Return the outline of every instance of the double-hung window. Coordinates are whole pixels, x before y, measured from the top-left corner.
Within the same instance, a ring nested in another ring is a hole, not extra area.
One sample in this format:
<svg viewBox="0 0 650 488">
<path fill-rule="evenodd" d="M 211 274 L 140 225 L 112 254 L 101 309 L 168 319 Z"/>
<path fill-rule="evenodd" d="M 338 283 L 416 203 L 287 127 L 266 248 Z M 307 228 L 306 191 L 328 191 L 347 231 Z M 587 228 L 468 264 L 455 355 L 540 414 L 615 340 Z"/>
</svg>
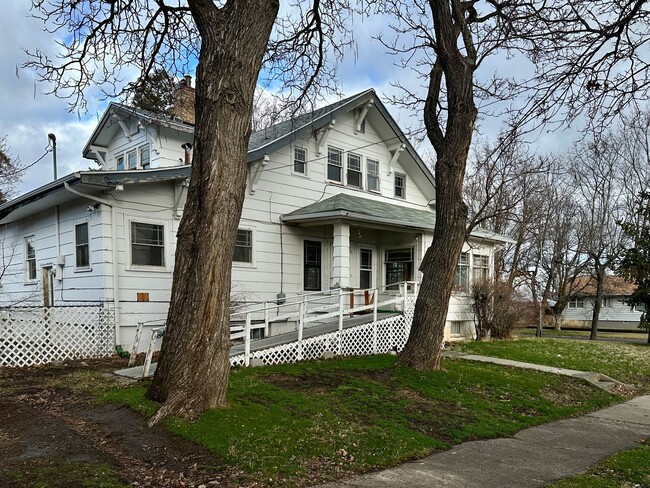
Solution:
<svg viewBox="0 0 650 488">
<path fill-rule="evenodd" d="M 123 155 L 119 156 L 118 156 L 116 160 L 116 167 L 118 171 L 125 170 L 124 163 L 125 160 Z"/>
<path fill-rule="evenodd" d="M 253 263 L 252 254 L 252 230 L 238 229 L 235 244 L 233 261 L 243 263 Z"/>
<path fill-rule="evenodd" d="M 339 149 L 328 147 L 327 179 L 333 181 L 342 183 L 343 169 L 342 151 Z"/>
<path fill-rule="evenodd" d="M 25 280 L 30 281 L 36 280 L 36 254 L 34 244 L 34 237 L 30 236 L 25 238 Z"/>
<path fill-rule="evenodd" d="M 294 160 L 293 169 L 294 173 L 297 173 L 302 175 L 306 175 L 306 165 L 307 153 L 305 149 L 300 147 L 294 147 Z"/>
<path fill-rule="evenodd" d="M 140 164 L 143 169 L 148 169 L 150 166 L 150 149 L 148 144 L 140 147 L 139 150 Z"/>
<path fill-rule="evenodd" d="M 367 189 L 371 191 L 380 192 L 379 166 L 379 161 L 370 159 L 367 159 L 366 165 L 367 181 Z"/>
<path fill-rule="evenodd" d="M 405 199 L 406 197 L 406 176 L 403 174 L 396 173 L 394 180 L 394 189 L 396 198 Z"/>
<path fill-rule="evenodd" d="M 461 253 L 457 267 L 454 282 L 454 289 L 457 291 L 468 291 L 469 287 L 469 253 L 465 252 Z"/>
<path fill-rule="evenodd" d="M 358 188 L 362 188 L 361 156 L 352 153 L 348 153 L 347 162 L 347 182 L 348 186 L 353 186 Z"/>
<path fill-rule="evenodd" d="M 485 255 L 476 255 L 476 253 L 473 257 L 473 278 L 474 282 L 479 282 L 487 280 L 489 277 L 489 256 Z"/>
<path fill-rule="evenodd" d="M 585 303 L 584 298 L 574 298 L 569 301 L 568 306 L 569 309 L 584 309 L 585 307 Z"/>
<path fill-rule="evenodd" d="M 138 156 L 138 152 L 134 149 L 134 150 L 127 152 L 126 156 L 127 160 L 127 169 L 131 170 L 136 169 L 137 169 Z"/>
<path fill-rule="evenodd" d="M 151 266 L 164 267 L 165 263 L 164 254 L 165 254 L 164 237 L 164 225 L 136 222 L 131 222 L 131 264 L 135 266 Z"/>
<path fill-rule="evenodd" d="M 89 239 L 89 233 L 88 222 L 84 222 L 75 225 L 75 268 L 86 268 L 90 266 Z"/>
</svg>

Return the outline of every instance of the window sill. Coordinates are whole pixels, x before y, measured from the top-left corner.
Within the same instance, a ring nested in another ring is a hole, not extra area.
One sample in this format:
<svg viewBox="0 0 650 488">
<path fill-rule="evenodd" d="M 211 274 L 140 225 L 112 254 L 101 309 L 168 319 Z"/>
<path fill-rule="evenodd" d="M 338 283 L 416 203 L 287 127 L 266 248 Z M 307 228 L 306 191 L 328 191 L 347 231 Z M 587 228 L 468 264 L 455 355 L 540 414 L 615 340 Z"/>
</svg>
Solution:
<svg viewBox="0 0 650 488">
<path fill-rule="evenodd" d="M 75 267 L 74 269 L 74 273 L 85 273 L 90 272 L 92 271 L 92 267 L 88 266 L 89 267 Z"/>
<path fill-rule="evenodd" d="M 233 261 L 232 264 L 233 267 L 250 269 L 252 268 L 256 268 L 256 267 L 255 263 Z"/>
<path fill-rule="evenodd" d="M 131 265 L 131 266 L 125 268 L 126 271 L 145 272 L 165 273 L 169 273 L 172 271 L 166 267 L 152 266 L 135 266 Z"/>
</svg>

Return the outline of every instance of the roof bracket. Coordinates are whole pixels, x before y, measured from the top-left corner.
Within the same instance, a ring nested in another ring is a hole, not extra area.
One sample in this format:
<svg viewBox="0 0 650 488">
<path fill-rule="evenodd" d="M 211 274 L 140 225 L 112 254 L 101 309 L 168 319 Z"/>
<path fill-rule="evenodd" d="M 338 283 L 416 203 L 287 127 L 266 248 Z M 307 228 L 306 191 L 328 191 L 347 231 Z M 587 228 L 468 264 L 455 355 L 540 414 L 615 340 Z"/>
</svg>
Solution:
<svg viewBox="0 0 650 488">
<path fill-rule="evenodd" d="M 160 135 L 159 127 L 156 125 L 147 122 L 142 119 L 138 119 L 138 126 L 144 130 L 146 139 L 150 144 L 151 150 L 159 154 L 159 150 L 162 146 Z"/>
<path fill-rule="evenodd" d="M 90 145 L 89 147 L 93 152 L 102 167 L 105 166 L 105 160 L 104 155 L 108 150 L 108 148 L 106 147 L 95 145 Z"/>
<path fill-rule="evenodd" d="M 362 125 L 367 115 L 369 110 L 373 107 L 374 103 L 374 99 L 371 98 L 363 107 L 359 113 L 356 119 L 355 124 L 355 131 L 354 129 L 355 134 L 359 133 L 362 129 Z"/>
<path fill-rule="evenodd" d="M 329 134 L 335 125 L 336 121 L 333 119 L 327 126 L 317 131 L 316 136 L 316 151 L 317 155 L 321 155 L 323 152 L 323 148 L 326 143 Z"/>
<path fill-rule="evenodd" d="M 122 117 L 114 113 L 113 115 L 112 113 L 112 118 L 116 121 L 122 130 L 124 136 L 128 139 L 129 143 L 132 139 L 128 126 Z"/>
<path fill-rule="evenodd" d="M 255 193 L 256 187 L 261 175 L 262 168 L 266 166 L 269 163 L 270 159 L 268 155 L 263 155 L 265 156 L 261 159 L 253 162 L 252 165 L 254 166 L 249 173 L 249 192 L 251 195 Z"/>
<path fill-rule="evenodd" d="M 388 174 L 391 175 L 394 170 L 394 165 L 397 161 L 401 152 L 403 152 L 406 147 L 404 143 L 400 143 L 402 144 L 397 144 L 392 146 L 388 148 L 389 152 L 393 153 L 390 161 L 389 166 Z"/>
</svg>

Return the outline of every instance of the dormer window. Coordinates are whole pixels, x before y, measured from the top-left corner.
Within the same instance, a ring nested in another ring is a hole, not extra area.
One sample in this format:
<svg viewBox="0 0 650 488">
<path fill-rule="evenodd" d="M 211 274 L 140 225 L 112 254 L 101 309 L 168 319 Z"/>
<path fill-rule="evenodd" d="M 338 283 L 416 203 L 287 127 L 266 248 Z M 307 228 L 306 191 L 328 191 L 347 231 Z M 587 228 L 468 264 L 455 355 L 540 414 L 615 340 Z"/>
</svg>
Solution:
<svg viewBox="0 0 650 488">
<path fill-rule="evenodd" d="M 366 163 L 367 181 L 367 189 L 371 191 L 380 192 L 379 166 L 379 161 L 370 159 L 368 159 Z"/>
<path fill-rule="evenodd" d="M 124 160 L 125 162 L 124 156 L 118 156 L 116 160 L 117 164 L 116 165 L 117 170 L 120 171 L 124 170 L 125 169 L 124 164 Z"/>
<path fill-rule="evenodd" d="M 116 167 L 118 171 L 126 170 L 147 169 L 150 167 L 150 149 L 149 144 L 145 144 L 116 157 Z"/>
<path fill-rule="evenodd" d="M 394 185 L 395 195 L 396 198 L 405 199 L 406 197 L 405 193 L 406 187 L 406 175 L 395 173 Z"/>
<path fill-rule="evenodd" d="M 147 145 L 142 146 L 139 148 L 140 162 L 142 169 L 148 169 L 150 166 L 150 151 L 148 143 Z"/>
<path fill-rule="evenodd" d="M 294 162 L 293 169 L 294 173 L 297 173 L 302 175 L 306 175 L 306 164 L 307 154 L 305 149 L 300 147 L 294 147 Z"/>
<path fill-rule="evenodd" d="M 136 169 L 137 167 L 138 154 L 136 150 L 128 151 L 126 156 L 127 162 L 127 168 L 130 170 Z"/>
</svg>

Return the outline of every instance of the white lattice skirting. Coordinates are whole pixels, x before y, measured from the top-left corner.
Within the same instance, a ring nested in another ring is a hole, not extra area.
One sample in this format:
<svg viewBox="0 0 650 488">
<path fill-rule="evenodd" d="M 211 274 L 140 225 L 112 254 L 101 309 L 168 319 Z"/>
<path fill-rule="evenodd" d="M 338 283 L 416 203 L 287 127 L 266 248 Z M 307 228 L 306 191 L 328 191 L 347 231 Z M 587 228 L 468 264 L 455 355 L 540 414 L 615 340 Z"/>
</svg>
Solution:
<svg viewBox="0 0 650 488">
<path fill-rule="evenodd" d="M 250 358 L 260 360 L 267 365 L 294 363 L 302 360 L 321 359 L 326 351 L 343 356 L 369 355 L 389 352 L 395 348 L 401 350 L 404 346 L 409 335 L 413 317 L 413 306 L 415 299 L 409 297 L 406 310 L 404 314 L 349 328 L 315 337 L 289 343 L 267 349 L 250 352 Z M 241 354 L 230 358 L 231 366 L 245 366 L 245 355 Z"/>
<path fill-rule="evenodd" d="M 114 341 L 114 316 L 112 310 L 99 306 L 76 306 L 74 307 L 27 308 L 0 310 L 0 366 L 19 367 L 36 365 L 65 360 L 108 356 L 113 353 Z"/>
</svg>

